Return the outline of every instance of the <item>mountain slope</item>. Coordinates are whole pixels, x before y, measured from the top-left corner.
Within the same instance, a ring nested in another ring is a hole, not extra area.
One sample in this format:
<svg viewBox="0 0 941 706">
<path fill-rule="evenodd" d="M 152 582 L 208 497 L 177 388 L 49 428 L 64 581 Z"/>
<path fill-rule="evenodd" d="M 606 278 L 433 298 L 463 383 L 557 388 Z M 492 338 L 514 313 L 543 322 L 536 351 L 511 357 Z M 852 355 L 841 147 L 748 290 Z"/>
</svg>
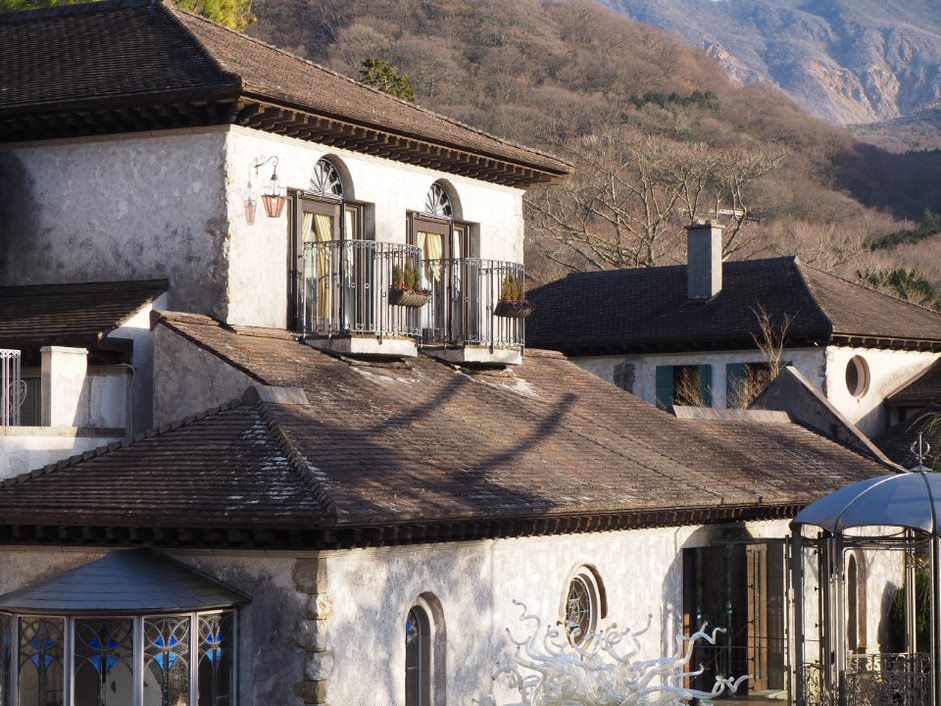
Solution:
<svg viewBox="0 0 941 706">
<path fill-rule="evenodd" d="M 634 18 L 682 36 L 690 44 L 702 48 L 723 64 L 732 77 L 741 82 L 769 81 L 785 90 L 812 114 L 838 124 L 864 123 L 891 119 L 922 109 L 941 98 L 941 9 L 932 0 L 604 0 L 608 4 Z"/>
</svg>

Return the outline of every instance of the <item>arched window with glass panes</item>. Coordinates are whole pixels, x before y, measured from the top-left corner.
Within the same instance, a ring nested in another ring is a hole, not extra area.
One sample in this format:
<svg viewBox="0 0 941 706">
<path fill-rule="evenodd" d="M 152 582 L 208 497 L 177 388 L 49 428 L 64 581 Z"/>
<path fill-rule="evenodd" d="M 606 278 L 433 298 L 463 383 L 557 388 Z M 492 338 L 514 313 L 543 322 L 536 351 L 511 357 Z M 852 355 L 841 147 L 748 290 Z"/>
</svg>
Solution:
<svg viewBox="0 0 941 706">
<path fill-rule="evenodd" d="M 361 249 L 354 243 L 372 239 L 364 226 L 366 205 L 354 200 L 353 186 L 345 166 L 338 158 L 332 156 L 319 159 L 313 167 L 308 188 L 294 192 L 292 254 L 296 264 L 290 277 L 293 290 L 290 297 L 294 310 L 292 314 L 297 330 L 312 331 L 328 330 L 332 327 L 355 326 L 358 308 L 365 306 L 351 297 L 344 297 L 345 312 L 340 310 L 339 279 L 342 275 L 347 286 L 356 279 L 351 270 Z M 348 256 L 349 266 L 341 271 L 338 265 L 341 250 Z"/>
<path fill-rule="evenodd" d="M 422 259 L 421 286 L 432 293 L 431 304 L 423 308 L 421 324 L 423 336 L 428 342 L 447 342 L 463 340 L 475 340 L 479 334 L 477 311 L 468 309 L 467 303 L 477 301 L 477 293 L 471 290 L 476 279 L 467 271 L 469 262 L 480 256 L 478 235 L 472 225 L 462 220 L 462 210 L 456 190 L 446 180 L 438 180 L 431 185 L 425 196 L 423 210 L 408 212 L 408 242 L 419 247 Z"/>
</svg>

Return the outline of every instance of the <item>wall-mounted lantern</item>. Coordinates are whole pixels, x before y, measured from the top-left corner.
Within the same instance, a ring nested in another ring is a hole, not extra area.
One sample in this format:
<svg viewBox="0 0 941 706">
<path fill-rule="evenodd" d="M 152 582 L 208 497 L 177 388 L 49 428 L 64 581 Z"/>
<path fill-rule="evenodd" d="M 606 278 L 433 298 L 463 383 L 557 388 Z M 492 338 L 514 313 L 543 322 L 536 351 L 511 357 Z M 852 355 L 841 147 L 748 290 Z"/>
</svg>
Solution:
<svg viewBox="0 0 941 706">
<path fill-rule="evenodd" d="M 248 225 L 253 225 L 255 218 L 257 204 L 257 200 L 252 182 L 251 169 L 249 167 L 249 175 L 245 198 L 243 202 L 245 220 Z"/>
<path fill-rule="evenodd" d="M 251 166 L 255 168 L 256 180 L 259 169 L 269 162 L 273 162 L 273 171 L 268 184 L 263 188 L 262 201 L 267 216 L 271 218 L 278 218 L 282 213 L 287 202 L 286 188 L 282 186 L 277 174 L 278 159 L 276 156 L 266 157 L 262 156 L 256 159 Z M 254 195 L 250 174 L 248 193 L 244 202 L 245 216 L 247 224 L 253 224 L 255 215 L 257 200 Z"/>
<path fill-rule="evenodd" d="M 277 168 L 279 161 L 276 156 L 273 156 L 256 163 L 256 170 L 265 164 L 269 161 L 273 161 L 273 170 L 271 178 L 262 195 L 262 200 L 267 216 L 273 218 L 279 218 L 287 202 L 286 189 L 281 186 L 277 173 Z"/>
</svg>

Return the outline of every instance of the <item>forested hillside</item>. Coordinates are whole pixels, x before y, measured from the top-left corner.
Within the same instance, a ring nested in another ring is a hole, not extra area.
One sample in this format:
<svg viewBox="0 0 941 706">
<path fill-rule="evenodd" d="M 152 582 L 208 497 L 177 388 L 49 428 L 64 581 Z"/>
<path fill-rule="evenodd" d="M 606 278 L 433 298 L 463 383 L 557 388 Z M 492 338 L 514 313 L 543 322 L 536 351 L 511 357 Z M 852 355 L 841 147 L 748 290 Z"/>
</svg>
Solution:
<svg viewBox="0 0 941 706">
<path fill-rule="evenodd" d="M 507 138 L 551 150 L 576 164 L 577 174 L 561 186 L 528 194 L 528 262 L 535 281 L 557 276 L 569 269 L 677 263 L 685 258 L 682 225 L 691 215 L 717 217 L 726 223 L 731 258 L 795 252 L 817 266 L 850 274 L 857 269 L 895 266 L 893 249 L 870 254 L 867 241 L 904 227 L 895 217 L 919 218 L 926 207 L 941 212 L 935 157 L 906 169 L 906 182 L 900 185 L 893 155 L 858 145 L 848 131 L 813 118 L 780 91 L 761 85 L 735 85 L 715 61 L 664 33 L 589 0 L 321 0 L 267 0 L 254 6 L 258 19 L 253 34 L 354 77 L 365 59 L 380 58 L 394 63 L 414 81 L 418 103 Z M 920 268 L 934 281 L 941 280 L 941 266 Z M 851 195 L 851 191 L 883 210 L 873 210 Z"/>
</svg>

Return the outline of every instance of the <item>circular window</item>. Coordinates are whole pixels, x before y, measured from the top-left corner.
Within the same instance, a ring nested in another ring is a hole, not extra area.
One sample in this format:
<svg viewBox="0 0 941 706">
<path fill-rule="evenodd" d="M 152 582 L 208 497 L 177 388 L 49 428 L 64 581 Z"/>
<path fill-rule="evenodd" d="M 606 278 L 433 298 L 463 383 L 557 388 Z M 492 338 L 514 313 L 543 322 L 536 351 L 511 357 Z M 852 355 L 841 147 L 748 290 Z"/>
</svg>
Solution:
<svg viewBox="0 0 941 706">
<path fill-rule="evenodd" d="M 565 606 L 565 628 L 569 641 L 574 645 L 580 645 L 586 642 L 592 635 L 596 629 L 599 609 L 599 595 L 596 583 L 590 572 L 581 572 L 570 581 Z"/>
<path fill-rule="evenodd" d="M 847 388 L 851 395 L 855 397 L 861 397 L 866 393 L 869 383 L 869 370 L 868 365 L 863 357 L 859 356 L 855 356 L 848 362 L 845 373 L 845 380 Z"/>
</svg>

